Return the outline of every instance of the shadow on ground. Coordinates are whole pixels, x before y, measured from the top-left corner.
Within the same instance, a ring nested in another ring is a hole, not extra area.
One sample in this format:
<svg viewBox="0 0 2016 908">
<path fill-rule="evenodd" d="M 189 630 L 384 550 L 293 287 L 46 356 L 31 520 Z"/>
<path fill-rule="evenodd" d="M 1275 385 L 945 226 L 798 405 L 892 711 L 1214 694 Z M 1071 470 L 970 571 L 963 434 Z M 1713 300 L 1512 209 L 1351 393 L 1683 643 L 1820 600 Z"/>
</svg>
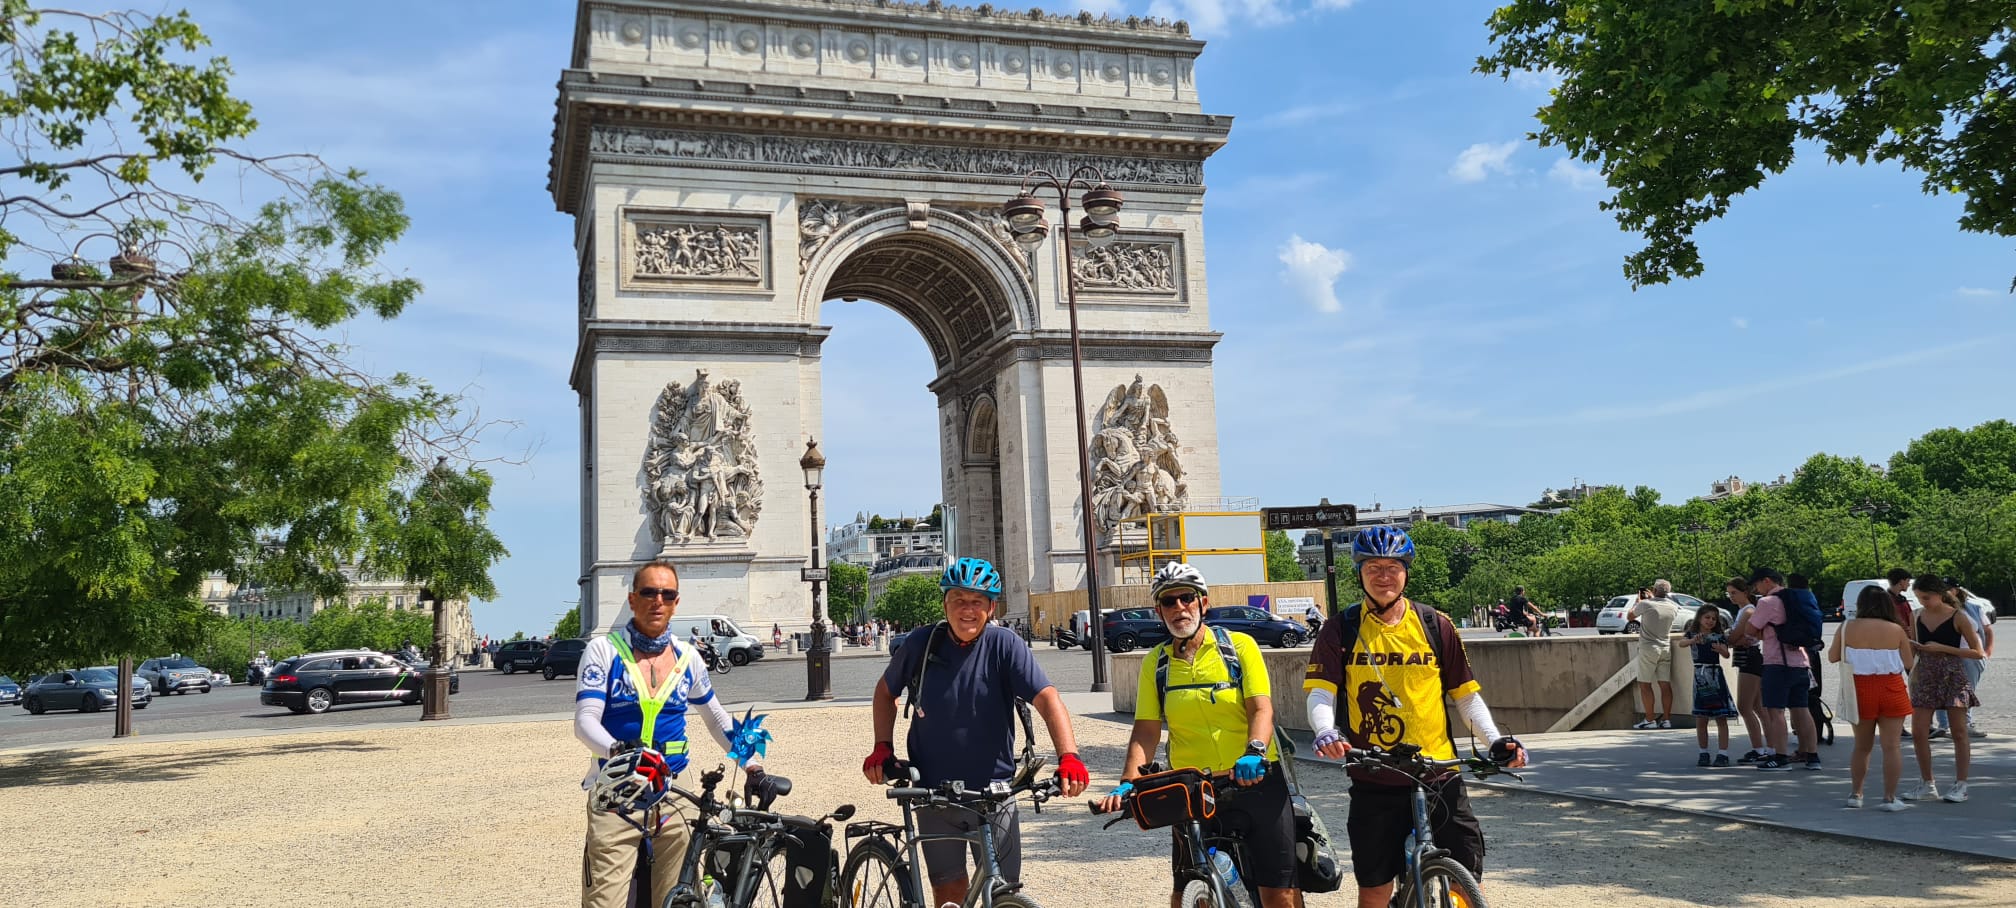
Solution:
<svg viewBox="0 0 2016 908">
<path fill-rule="evenodd" d="M 236 748 L 192 753 L 157 759 L 141 758 L 146 767 L 145 775 L 128 775 L 110 768 L 133 763 L 131 755 L 94 749 L 68 749 L 33 752 L 12 757 L 0 756 L 0 789 L 23 787 L 119 783 L 123 781 L 175 781 L 193 776 L 201 769 L 274 753 L 274 747 L 250 745 Z M 386 746 L 353 739 L 289 744 L 286 749 L 291 753 L 340 752 L 365 753 L 388 750 Z"/>
</svg>

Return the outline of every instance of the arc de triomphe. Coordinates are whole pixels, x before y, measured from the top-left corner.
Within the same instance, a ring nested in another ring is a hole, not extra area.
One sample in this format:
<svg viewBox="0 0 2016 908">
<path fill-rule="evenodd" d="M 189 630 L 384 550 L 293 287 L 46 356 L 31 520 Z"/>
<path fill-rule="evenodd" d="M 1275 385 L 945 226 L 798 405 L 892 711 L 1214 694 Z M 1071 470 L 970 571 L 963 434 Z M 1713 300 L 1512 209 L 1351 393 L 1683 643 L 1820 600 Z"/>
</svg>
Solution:
<svg viewBox="0 0 2016 908">
<path fill-rule="evenodd" d="M 661 552 L 681 566 L 684 612 L 726 613 L 759 628 L 809 621 L 809 587 L 799 579 L 812 533 L 798 458 L 822 430 L 820 305 L 828 299 L 871 299 L 901 313 L 927 341 L 937 374 L 920 377 L 938 397 L 943 501 L 960 509 L 960 552 L 994 559 L 1007 578 L 1010 617 L 1027 613 L 1026 593 L 1083 585 L 1071 364 L 1060 228 L 1031 253 L 1010 242 L 998 209 L 1030 170 L 1097 166 L 1126 198 L 1120 242 L 1097 250 L 1076 246 L 1087 397 L 1101 520 L 1220 495 L 1202 228 L 1202 162 L 1226 141 L 1231 120 L 1199 111 L 1193 66 L 1202 46 L 1179 23 L 867 0 L 587 0 L 580 4 L 569 66 L 560 79 L 549 187 L 558 209 L 576 218 L 580 327 L 571 381 L 581 402 L 581 591 L 585 631 L 619 623 L 630 571 Z"/>
</svg>

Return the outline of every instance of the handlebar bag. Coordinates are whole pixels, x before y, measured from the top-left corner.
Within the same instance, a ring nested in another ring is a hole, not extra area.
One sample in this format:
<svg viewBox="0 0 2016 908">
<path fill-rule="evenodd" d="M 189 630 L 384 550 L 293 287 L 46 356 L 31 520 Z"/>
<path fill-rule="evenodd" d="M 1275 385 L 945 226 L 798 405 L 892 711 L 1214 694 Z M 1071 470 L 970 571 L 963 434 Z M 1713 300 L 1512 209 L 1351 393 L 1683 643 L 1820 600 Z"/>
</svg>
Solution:
<svg viewBox="0 0 2016 908">
<path fill-rule="evenodd" d="M 1184 768 L 1143 776 L 1135 779 L 1134 812 L 1138 824 L 1142 830 L 1151 830 L 1196 820 L 1206 820 L 1214 816 L 1216 803 L 1214 787 L 1208 776 L 1195 769 Z"/>
</svg>

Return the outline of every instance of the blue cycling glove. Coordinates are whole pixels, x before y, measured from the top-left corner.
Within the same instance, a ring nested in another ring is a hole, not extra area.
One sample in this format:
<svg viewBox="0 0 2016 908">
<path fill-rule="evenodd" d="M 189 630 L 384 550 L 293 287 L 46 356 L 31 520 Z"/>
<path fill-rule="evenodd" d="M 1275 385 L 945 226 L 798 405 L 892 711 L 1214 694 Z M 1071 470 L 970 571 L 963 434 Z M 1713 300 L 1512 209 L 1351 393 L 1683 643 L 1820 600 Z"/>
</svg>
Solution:
<svg viewBox="0 0 2016 908">
<path fill-rule="evenodd" d="M 1239 759 L 1233 768 L 1232 773 L 1235 781 L 1243 783 L 1258 781 L 1266 775 L 1266 764 L 1263 756 L 1254 754 L 1247 754 Z"/>
<path fill-rule="evenodd" d="M 1124 781 L 1117 786 L 1109 793 L 1108 797 L 1123 797 L 1133 792 L 1134 787 L 1130 781 Z"/>
</svg>

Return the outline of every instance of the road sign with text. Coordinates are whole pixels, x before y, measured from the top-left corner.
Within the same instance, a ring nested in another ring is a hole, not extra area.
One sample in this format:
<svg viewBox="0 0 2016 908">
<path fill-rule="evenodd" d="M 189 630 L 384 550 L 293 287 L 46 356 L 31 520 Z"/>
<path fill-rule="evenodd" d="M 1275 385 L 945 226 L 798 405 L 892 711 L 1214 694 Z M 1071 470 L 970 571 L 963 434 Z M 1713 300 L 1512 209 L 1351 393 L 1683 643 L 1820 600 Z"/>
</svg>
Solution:
<svg viewBox="0 0 2016 908">
<path fill-rule="evenodd" d="M 1271 508 L 1262 508 L 1264 529 L 1270 530 L 1317 529 L 1349 528 L 1356 525 L 1357 507 L 1351 504 L 1335 505 L 1325 505 Z"/>
</svg>

